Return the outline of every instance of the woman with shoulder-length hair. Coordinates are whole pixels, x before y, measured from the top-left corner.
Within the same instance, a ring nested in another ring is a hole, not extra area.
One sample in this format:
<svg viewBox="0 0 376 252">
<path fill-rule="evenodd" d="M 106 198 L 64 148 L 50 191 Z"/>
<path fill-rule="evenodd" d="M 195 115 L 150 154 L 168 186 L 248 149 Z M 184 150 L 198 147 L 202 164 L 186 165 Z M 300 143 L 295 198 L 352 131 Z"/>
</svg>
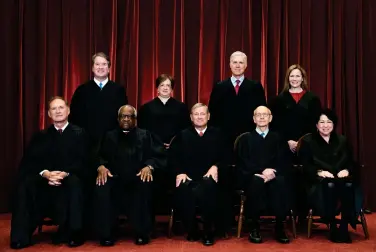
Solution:
<svg viewBox="0 0 376 252">
<path fill-rule="evenodd" d="M 298 140 L 307 133 L 311 133 L 315 131 L 315 120 L 321 109 L 321 102 L 317 95 L 310 91 L 308 87 L 308 79 L 307 74 L 303 67 L 297 64 L 293 64 L 287 69 L 284 81 L 284 87 L 280 94 L 270 102 L 270 106 L 273 116 L 273 121 L 271 125 L 271 128 L 279 133 L 280 135 L 289 145 L 291 162 L 296 164 L 299 163 L 296 155 L 296 151 Z M 302 181 L 302 175 L 300 170 L 291 170 L 290 179 L 292 179 L 291 188 L 291 200 L 298 216 L 298 223 L 301 224 L 305 223 L 307 209 L 305 200 L 307 196 L 302 188 L 304 188 L 304 184 Z"/>
<path fill-rule="evenodd" d="M 338 134 L 334 131 L 337 121 L 337 117 L 333 111 L 325 108 L 317 118 L 317 131 L 309 136 L 304 138 L 300 145 L 299 154 L 300 159 L 303 165 L 308 188 L 310 201 L 314 209 L 318 209 L 320 215 L 329 222 L 330 228 L 330 240 L 334 242 L 341 242 L 350 243 L 351 239 L 349 235 L 348 228 L 349 223 L 353 224 L 355 219 L 355 213 L 353 179 L 355 164 L 353 158 L 353 154 L 349 142 L 345 136 Z M 338 204 L 340 200 L 341 221 L 338 230 L 335 218 Z"/>
<path fill-rule="evenodd" d="M 271 107 L 274 122 L 272 127 L 280 133 L 285 138 L 289 145 L 291 152 L 295 153 L 299 138 L 307 133 L 311 133 L 315 131 L 315 119 L 321 109 L 321 103 L 319 97 L 309 90 L 306 71 L 299 64 L 293 64 L 287 69 L 284 81 L 284 86 L 281 92 L 272 102 L 270 107 Z"/>
</svg>

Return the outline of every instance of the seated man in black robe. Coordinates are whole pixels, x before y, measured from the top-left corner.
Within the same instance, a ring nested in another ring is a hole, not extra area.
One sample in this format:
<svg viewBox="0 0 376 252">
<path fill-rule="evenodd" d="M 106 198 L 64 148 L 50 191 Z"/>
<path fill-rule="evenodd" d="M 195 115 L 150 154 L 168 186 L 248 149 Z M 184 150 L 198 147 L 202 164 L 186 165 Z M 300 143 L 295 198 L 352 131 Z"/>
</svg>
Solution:
<svg viewBox="0 0 376 252">
<path fill-rule="evenodd" d="M 284 230 L 283 222 L 286 216 L 287 210 L 287 191 L 284 176 L 284 172 L 288 167 L 288 162 L 286 159 L 288 151 L 288 144 L 275 132 L 269 131 L 269 124 L 273 118 L 270 111 L 266 106 L 259 106 L 254 112 L 253 118 L 256 125 L 256 129 L 242 136 L 238 142 L 237 151 L 237 165 L 240 184 L 246 195 L 246 199 L 245 208 L 247 217 L 251 219 L 249 241 L 255 243 L 261 243 L 262 239 L 260 233 L 259 220 L 261 212 L 265 209 L 267 205 L 271 205 L 272 211 L 276 216 L 276 223 L 275 230 L 276 240 L 282 243 L 288 243 L 289 240 Z"/>
<path fill-rule="evenodd" d="M 100 156 L 98 162 L 98 172 L 94 197 L 95 219 L 96 231 L 99 237 L 101 246 L 110 246 L 114 245 L 114 239 L 112 230 L 116 223 L 116 217 L 120 210 L 125 209 L 129 220 L 135 230 L 136 236 L 135 244 L 140 245 L 149 243 L 149 236 L 152 229 L 152 219 L 151 196 L 153 176 L 153 172 L 164 168 L 166 161 L 165 150 L 162 142 L 157 139 L 148 131 L 136 127 L 136 121 L 137 113 L 135 108 L 129 105 L 123 105 L 118 112 L 118 117 L 119 127 L 107 133 L 104 137 L 100 151 Z"/>
<path fill-rule="evenodd" d="M 87 141 L 83 130 L 75 125 L 68 123 L 69 108 L 66 101 L 60 97 L 55 97 L 50 100 L 48 114 L 53 121 L 53 125 L 35 135 L 32 139 L 20 164 L 19 182 L 16 193 L 11 226 L 11 248 L 18 249 L 31 245 L 31 237 L 37 225 L 48 215 L 60 226 L 58 232 L 54 237 L 54 243 L 68 241 L 68 246 L 75 247 L 83 244 L 81 231 L 82 227 L 82 210 L 83 194 L 81 181 L 84 176 L 87 156 Z"/>
<path fill-rule="evenodd" d="M 194 125 L 180 132 L 171 143 L 170 150 L 170 157 L 172 169 L 176 176 L 176 198 L 178 211 L 180 212 L 184 225 L 188 232 L 187 240 L 192 241 L 199 239 L 196 220 L 195 216 L 196 212 L 196 204 L 200 209 L 204 228 L 203 245 L 214 245 L 213 226 L 218 208 L 217 198 L 218 196 L 218 174 L 224 164 L 223 160 L 225 156 L 223 136 L 218 129 L 211 127 L 206 127 L 210 116 L 207 106 L 201 103 L 198 103 L 191 108 L 191 119 Z"/>
</svg>

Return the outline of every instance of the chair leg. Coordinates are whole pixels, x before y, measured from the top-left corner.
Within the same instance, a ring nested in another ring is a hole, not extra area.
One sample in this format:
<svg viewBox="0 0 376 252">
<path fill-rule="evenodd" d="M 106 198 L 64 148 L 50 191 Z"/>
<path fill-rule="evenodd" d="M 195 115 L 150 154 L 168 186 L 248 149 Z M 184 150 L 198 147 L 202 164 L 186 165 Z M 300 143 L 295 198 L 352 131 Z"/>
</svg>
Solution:
<svg viewBox="0 0 376 252">
<path fill-rule="evenodd" d="M 168 231 L 168 238 L 171 238 L 172 236 L 172 231 L 174 215 L 174 210 L 175 209 L 171 208 L 169 220 Z"/>
<path fill-rule="evenodd" d="M 296 223 L 293 210 L 290 210 L 290 215 L 292 227 L 292 230 L 294 239 L 296 239 L 297 235 L 296 234 Z"/>
<path fill-rule="evenodd" d="M 312 209 L 309 210 L 308 218 L 307 237 L 310 238 L 311 236 L 311 232 L 313 219 L 311 218 L 313 218 L 312 215 Z"/>
<path fill-rule="evenodd" d="M 360 214 L 362 227 L 365 235 L 365 239 L 369 239 L 369 235 L 368 228 L 365 216 L 364 217 L 364 213 L 363 209 L 361 209 Z"/>
<path fill-rule="evenodd" d="M 240 238 L 241 234 L 242 227 L 244 215 L 244 206 L 245 200 L 244 196 L 241 196 L 240 209 L 240 211 L 238 219 L 237 237 L 238 238 Z"/>
</svg>

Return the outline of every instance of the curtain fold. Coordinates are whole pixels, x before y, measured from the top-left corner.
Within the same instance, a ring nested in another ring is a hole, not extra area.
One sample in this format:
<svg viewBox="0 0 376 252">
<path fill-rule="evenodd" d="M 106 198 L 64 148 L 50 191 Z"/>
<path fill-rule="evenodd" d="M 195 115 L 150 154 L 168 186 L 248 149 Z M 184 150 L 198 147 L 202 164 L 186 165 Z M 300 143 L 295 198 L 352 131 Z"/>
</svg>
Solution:
<svg viewBox="0 0 376 252">
<path fill-rule="evenodd" d="M 376 1 L 370 0 L 211 0 L 53 0 L 10 0 L 0 2 L 0 24 L 3 71 L 1 101 L 5 121 L 0 124 L 3 143 L 1 149 L 3 163 L 0 181 L 4 189 L 0 191 L 0 211 L 9 210 L 7 204 L 20 157 L 32 134 L 50 123 L 47 114 L 47 102 L 53 95 L 61 95 L 70 100 L 76 87 L 91 77 L 91 55 L 98 51 L 103 51 L 111 56 L 112 62 L 110 78 L 126 87 L 130 103 L 137 107 L 153 98 L 156 94 L 154 80 L 160 73 L 168 73 L 176 77 L 174 96 L 191 106 L 196 102 L 208 102 L 213 85 L 220 80 L 230 76 L 229 57 L 236 50 L 244 51 L 248 56 L 247 78 L 261 80 L 269 100 L 282 90 L 285 71 L 290 64 L 299 63 L 307 70 L 309 87 L 321 98 L 324 105 L 335 109 L 339 117 L 338 131 L 347 135 L 353 145 L 357 160 L 366 165 L 362 177 L 365 190 L 371 206 L 376 207 L 376 192 L 371 191 L 372 183 L 368 177 L 376 176 L 376 162 L 373 157 L 373 144 L 376 139 L 374 112 L 376 105 L 375 92 L 376 24 Z"/>
</svg>

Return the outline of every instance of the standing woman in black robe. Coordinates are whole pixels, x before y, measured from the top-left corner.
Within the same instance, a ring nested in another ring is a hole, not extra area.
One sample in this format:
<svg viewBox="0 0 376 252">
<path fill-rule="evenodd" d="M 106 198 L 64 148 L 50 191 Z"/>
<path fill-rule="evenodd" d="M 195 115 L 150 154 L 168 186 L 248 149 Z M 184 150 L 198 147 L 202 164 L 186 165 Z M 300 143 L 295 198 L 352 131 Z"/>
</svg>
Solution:
<svg viewBox="0 0 376 252">
<path fill-rule="evenodd" d="M 174 81 L 173 77 L 166 74 L 161 74 L 156 80 L 155 84 L 157 89 L 158 95 L 157 97 L 141 106 L 138 117 L 138 127 L 149 130 L 161 139 L 167 149 L 172 138 L 178 133 L 190 125 L 190 114 L 187 106 L 183 103 L 171 97 L 174 86 Z"/>
<path fill-rule="evenodd" d="M 166 74 L 162 74 L 155 80 L 155 86 L 157 89 L 158 96 L 141 106 L 139 110 L 137 123 L 139 128 L 145 129 L 157 136 L 164 144 L 165 148 L 168 149 L 172 138 L 184 129 L 191 125 L 190 116 L 190 112 L 185 104 L 171 97 L 174 86 L 174 78 L 171 76 Z M 169 181 L 173 181 L 171 173 L 161 172 L 156 176 L 153 193 L 154 193 L 154 214 L 163 211 L 163 210 L 156 206 L 164 205 L 168 205 L 168 202 L 163 201 L 167 199 L 166 195 L 168 191 L 174 189 L 174 184 Z"/>
<path fill-rule="evenodd" d="M 315 121 L 321 110 L 321 102 L 317 95 L 308 90 L 307 73 L 299 64 L 294 64 L 287 69 L 285 77 L 283 90 L 270 104 L 270 108 L 274 117 L 274 118 L 271 128 L 279 133 L 289 145 L 291 156 L 293 163 L 299 163 L 295 155 L 297 145 L 299 138 L 308 133 L 316 132 Z M 299 222 L 303 220 L 306 213 L 304 200 L 306 197 L 304 193 L 302 182 L 301 173 L 298 171 L 293 170 L 291 175 L 293 180 L 293 196 L 297 212 L 300 217 Z"/>
</svg>

